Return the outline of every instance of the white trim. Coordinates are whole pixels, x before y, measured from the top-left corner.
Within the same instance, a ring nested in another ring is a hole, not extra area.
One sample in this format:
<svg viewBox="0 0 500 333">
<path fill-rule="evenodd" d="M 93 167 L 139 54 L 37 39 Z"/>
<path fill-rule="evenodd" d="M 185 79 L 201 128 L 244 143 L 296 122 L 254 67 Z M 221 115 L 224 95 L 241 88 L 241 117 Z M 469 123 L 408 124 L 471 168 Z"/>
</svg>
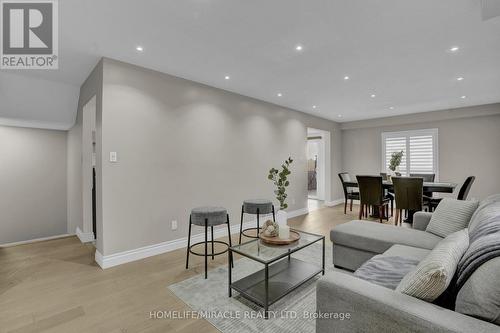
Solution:
<svg viewBox="0 0 500 333">
<path fill-rule="evenodd" d="M 334 200 L 333 201 L 325 202 L 325 206 L 331 207 L 339 205 L 344 203 L 345 200 L 342 198 Z"/>
<path fill-rule="evenodd" d="M 100 267 L 104 269 L 149 257 L 184 248 L 187 246 L 187 237 L 173 240 L 126 251 L 104 256 L 96 249 L 95 260 L 99 265 Z M 221 228 L 214 229 L 214 239 L 225 236 L 227 236 L 227 227 Z M 204 241 L 204 233 L 191 235 L 191 244 Z M 240 224 L 235 224 L 230 227 L 231 234 L 238 234 L 240 230 Z M 243 224 L 243 229 L 255 227 L 256 225 L 256 221 L 251 221 Z M 211 239 L 209 234 L 209 239 Z"/>
<path fill-rule="evenodd" d="M 88 232 L 84 233 L 78 226 L 76 229 L 76 234 L 77 236 L 83 244 L 84 243 L 92 242 L 95 240 L 93 232 Z"/>
<path fill-rule="evenodd" d="M 103 256 L 97 249 L 95 253 L 95 260 L 100 267 L 104 269 L 153 256 L 184 248 L 187 246 L 187 236 L 179 239 L 164 242 L 130 250 Z M 288 219 L 306 214 L 309 212 L 307 208 L 303 208 L 295 211 L 288 212 Z M 214 239 L 225 236 L 227 236 L 227 227 L 223 228 L 218 228 L 214 230 Z M 191 244 L 204 241 L 204 233 L 191 235 Z M 240 228 L 240 223 L 231 225 L 230 230 L 231 234 L 239 234 Z M 243 229 L 255 227 L 257 222 L 255 220 L 243 223 Z"/>
<path fill-rule="evenodd" d="M 28 240 L 15 242 L 2 244 L 1 243 L 0 248 L 10 247 L 15 246 L 45 241 L 69 237 L 75 235 L 69 234 L 60 234 L 62 235 L 58 235 L 52 236 L 39 238 Z"/>
</svg>

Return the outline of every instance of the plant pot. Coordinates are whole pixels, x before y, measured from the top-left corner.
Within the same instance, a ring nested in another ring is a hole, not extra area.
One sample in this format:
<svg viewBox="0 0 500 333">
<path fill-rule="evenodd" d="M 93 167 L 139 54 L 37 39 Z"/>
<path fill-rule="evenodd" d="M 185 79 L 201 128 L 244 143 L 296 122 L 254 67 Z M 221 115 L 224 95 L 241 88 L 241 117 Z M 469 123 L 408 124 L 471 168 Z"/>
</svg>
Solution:
<svg viewBox="0 0 500 333">
<path fill-rule="evenodd" d="M 287 223 L 288 216 L 286 211 L 282 210 L 278 210 L 275 215 L 276 220 L 277 224 L 281 226 L 282 225 L 286 225 Z"/>
</svg>

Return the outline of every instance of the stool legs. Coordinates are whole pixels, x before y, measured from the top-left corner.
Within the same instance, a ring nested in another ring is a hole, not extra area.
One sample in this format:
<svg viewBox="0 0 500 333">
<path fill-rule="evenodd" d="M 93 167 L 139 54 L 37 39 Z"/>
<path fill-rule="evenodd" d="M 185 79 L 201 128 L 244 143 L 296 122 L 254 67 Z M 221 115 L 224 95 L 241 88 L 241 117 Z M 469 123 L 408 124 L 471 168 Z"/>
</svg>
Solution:
<svg viewBox="0 0 500 333">
<path fill-rule="evenodd" d="M 208 262 L 207 264 L 208 252 L 208 219 L 205 219 L 205 257 L 204 255 L 205 263 L 205 279 L 207 279 L 207 270 Z"/>
<path fill-rule="evenodd" d="M 259 234 L 260 228 L 260 221 L 259 219 L 260 215 L 259 217 L 260 213 L 259 208 L 257 208 L 257 228 L 256 233 L 258 238 Z"/>
<path fill-rule="evenodd" d="M 191 217 L 190 215 L 189 224 L 188 241 L 187 247 L 186 264 L 186 269 L 188 269 L 189 258 L 190 250 L 190 245 L 191 229 L 192 225 L 191 222 Z"/>
<path fill-rule="evenodd" d="M 229 214 L 227 214 L 227 223 L 229 243 L 229 247 L 232 247 L 231 233 L 230 229 Z M 232 254 L 232 252 L 230 252 L 230 256 L 229 260 L 231 261 L 230 263 L 233 268 L 234 266 Z M 240 236 L 241 238 L 241 233 Z"/>
<path fill-rule="evenodd" d="M 214 239 L 213 226 L 211 226 L 211 239 L 212 255 L 212 260 L 214 260 Z"/>
<path fill-rule="evenodd" d="M 244 211 L 244 207 L 242 204 L 241 214 L 240 227 L 239 240 L 239 244 L 241 244 L 243 228 L 243 221 Z"/>
</svg>

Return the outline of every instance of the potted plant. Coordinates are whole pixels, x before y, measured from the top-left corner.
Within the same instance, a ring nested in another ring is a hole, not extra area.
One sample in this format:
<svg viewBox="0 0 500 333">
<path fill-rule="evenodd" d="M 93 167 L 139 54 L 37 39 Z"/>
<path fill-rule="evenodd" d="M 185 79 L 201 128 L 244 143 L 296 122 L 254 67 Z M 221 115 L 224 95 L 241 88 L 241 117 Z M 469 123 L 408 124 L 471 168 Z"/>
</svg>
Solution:
<svg viewBox="0 0 500 333">
<path fill-rule="evenodd" d="M 390 176 L 392 176 L 396 175 L 396 172 L 399 172 L 399 166 L 401 163 L 402 158 L 404 154 L 404 153 L 402 150 L 398 152 L 394 152 L 391 154 L 391 158 L 389 164 Z"/>
<path fill-rule="evenodd" d="M 285 210 L 288 206 L 286 202 L 287 194 L 286 189 L 290 184 L 288 177 L 291 173 L 290 166 L 293 161 L 290 156 L 281 166 L 281 170 L 271 168 L 268 175 L 268 179 L 272 181 L 276 188 L 274 192 L 279 203 L 280 207 L 276 215 L 276 219 L 277 223 L 281 226 L 286 226 L 287 214 Z"/>
</svg>

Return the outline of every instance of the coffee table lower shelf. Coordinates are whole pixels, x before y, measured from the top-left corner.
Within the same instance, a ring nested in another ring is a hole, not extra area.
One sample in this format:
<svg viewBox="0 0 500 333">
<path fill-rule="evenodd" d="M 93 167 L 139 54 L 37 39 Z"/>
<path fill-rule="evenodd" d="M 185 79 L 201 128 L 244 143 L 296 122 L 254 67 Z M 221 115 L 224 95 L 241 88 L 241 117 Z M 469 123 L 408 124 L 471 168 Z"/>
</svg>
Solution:
<svg viewBox="0 0 500 333">
<path fill-rule="evenodd" d="M 229 288 L 238 291 L 241 295 L 259 305 L 264 307 L 266 318 L 268 306 L 274 303 L 300 286 L 318 274 L 323 273 L 323 269 L 318 265 L 310 263 L 294 258 L 285 258 L 268 266 L 268 285 L 266 289 L 265 269 L 260 270 L 231 284 Z"/>
</svg>

